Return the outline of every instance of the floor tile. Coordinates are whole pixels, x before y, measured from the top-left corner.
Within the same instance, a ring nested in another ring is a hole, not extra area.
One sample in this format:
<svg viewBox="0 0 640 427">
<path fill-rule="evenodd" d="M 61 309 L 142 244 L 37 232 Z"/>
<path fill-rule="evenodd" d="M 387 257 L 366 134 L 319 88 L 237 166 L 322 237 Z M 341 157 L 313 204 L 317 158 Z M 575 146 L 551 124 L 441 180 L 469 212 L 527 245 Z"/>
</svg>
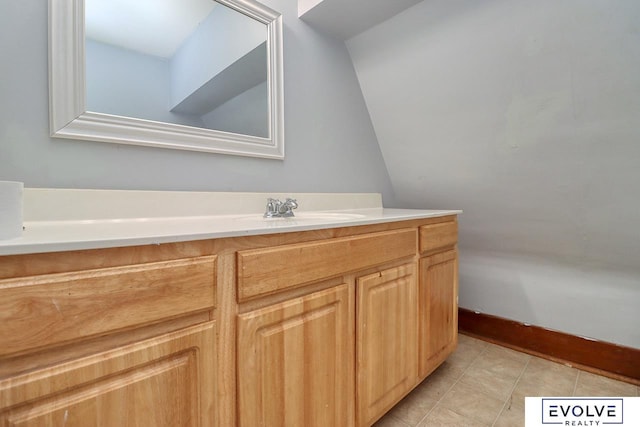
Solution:
<svg viewBox="0 0 640 427">
<path fill-rule="evenodd" d="M 488 349 L 476 358 L 472 366 L 473 368 L 487 370 L 496 375 L 517 379 L 522 373 L 530 357 L 522 358 L 514 358 L 510 353 L 503 353 L 493 350 Z"/>
<path fill-rule="evenodd" d="M 465 346 L 474 347 L 480 349 L 484 349 L 487 345 L 488 347 L 489 343 L 485 341 L 462 334 L 458 334 L 458 344 L 464 344 Z"/>
<path fill-rule="evenodd" d="M 485 353 L 497 357 L 503 358 L 507 358 L 525 363 L 529 361 L 533 357 L 525 353 L 520 352 L 504 347 L 494 344 L 489 343 L 485 350 Z"/>
<path fill-rule="evenodd" d="M 524 398 L 528 396 L 531 397 L 554 396 L 571 396 L 574 390 L 578 373 L 576 369 L 542 359 L 533 357 L 529 362 L 518 382 L 513 392 L 513 400 L 516 404 L 524 406 Z"/>
<path fill-rule="evenodd" d="M 428 397 L 429 392 L 429 388 L 425 386 L 421 387 L 419 386 L 395 406 L 390 412 L 391 415 L 400 420 L 405 422 L 410 425 L 414 426 L 423 419 L 426 414 L 436 405 L 437 401 Z"/>
<path fill-rule="evenodd" d="M 518 378 L 509 375 L 493 372 L 489 369 L 483 369 L 479 367 L 474 363 L 465 373 L 460 380 L 461 383 L 473 388 L 478 391 L 487 395 L 498 399 L 504 401 L 509 397 L 515 385 Z"/>
<path fill-rule="evenodd" d="M 483 423 L 473 419 L 466 417 L 438 404 L 418 426 L 419 427 L 487 427 L 492 424 Z"/>
<path fill-rule="evenodd" d="M 429 399 L 437 401 L 441 399 L 457 381 L 463 371 L 456 368 L 451 367 L 448 361 L 444 363 L 425 379 L 417 388 L 422 389 L 421 395 Z"/>
<path fill-rule="evenodd" d="M 619 381 L 590 373 L 584 371 L 580 371 L 578 377 L 577 384 L 574 396 L 637 396 L 637 387 L 631 384 Z"/>
<path fill-rule="evenodd" d="M 439 403 L 439 406 L 449 409 L 461 415 L 481 423 L 488 424 L 492 424 L 497 417 L 504 405 L 504 401 L 481 393 L 473 387 L 458 382 L 442 399 Z"/>
<path fill-rule="evenodd" d="M 389 413 L 388 413 L 375 423 L 374 422 L 373 427 L 413 427 L 413 425 L 409 425 L 402 421 L 397 419 Z"/>
<path fill-rule="evenodd" d="M 496 421 L 492 427 L 509 427 L 524 426 L 525 422 L 525 410 L 523 406 L 512 404 L 508 401 L 501 413 Z"/>
<path fill-rule="evenodd" d="M 460 370 L 464 370 L 483 352 L 484 348 L 473 344 L 463 342 L 459 342 L 456 351 L 446 360 L 450 365 Z"/>
<path fill-rule="evenodd" d="M 512 427 L 524 425 L 524 397 L 529 396 L 572 396 L 575 391 L 575 396 L 640 396 L 640 387 L 575 369 L 571 367 L 481 341 L 464 335 L 459 335 L 458 349 L 448 359 L 377 423 L 376 427 L 454 426 L 469 427 L 479 426 Z"/>
<path fill-rule="evenodd" d="M 520 381 L 533 382 L 540 384 L 545 383 L 551 385 L 556 385 L 564 390 L 567 387 L 574 387 L 579 372 L 577 369 L 561 364 L 535 357 L 533 357 L 529 362 L 522 374 Z M 571 388 L 570 393 L 573 393 L 573 388 Z"/>
<path fill-rule="evenodd" d="M 465 370 L 456 365 L 449 360 L 446 360 L 435 370 L 439 373 L 437 374 L 456 379 L 460 378 L 463 374 Z"/>
</svg>

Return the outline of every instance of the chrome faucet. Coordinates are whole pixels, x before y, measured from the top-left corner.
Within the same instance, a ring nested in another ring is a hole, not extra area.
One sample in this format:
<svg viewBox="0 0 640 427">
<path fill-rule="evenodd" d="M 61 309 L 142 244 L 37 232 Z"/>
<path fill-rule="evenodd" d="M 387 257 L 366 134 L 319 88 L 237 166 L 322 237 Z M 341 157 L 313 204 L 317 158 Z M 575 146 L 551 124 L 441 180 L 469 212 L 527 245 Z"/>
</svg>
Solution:
<svg viewBox="0 0 640 427">
<path fill-rule="evenodd" d="M 277 199 L 268 198 L 265 212 L 263 216 L 264 218 L 283 217 L 294 217 L 293 209 L 298 208 L 298 204 L 295 199 L 287 198 L 284 203 Z"/>
</svg>

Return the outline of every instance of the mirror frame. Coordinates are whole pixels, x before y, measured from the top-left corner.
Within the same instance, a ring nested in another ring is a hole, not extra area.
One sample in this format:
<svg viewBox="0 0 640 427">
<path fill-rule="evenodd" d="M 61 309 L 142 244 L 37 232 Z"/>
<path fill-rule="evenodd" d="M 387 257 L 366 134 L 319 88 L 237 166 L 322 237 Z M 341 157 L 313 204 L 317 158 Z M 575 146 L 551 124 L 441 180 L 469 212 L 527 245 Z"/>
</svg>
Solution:
<svg viewBox="0 0 640 427">
<path fill-rule="evenodd" d="M 284 130 L 282 20 L 281 14 L 253 0 L 220 0 L 216 1 L 266 25 L 267 31 L 267 66 L 269 134 L 267 138 L 114 115 L 86 111 L 85 66 L 85 27 L 84 0 L 49 0 L 49 107 L 50 135 L 54 137 L 137 145 L 275 159 L 284 159 Z"/>
</svg>

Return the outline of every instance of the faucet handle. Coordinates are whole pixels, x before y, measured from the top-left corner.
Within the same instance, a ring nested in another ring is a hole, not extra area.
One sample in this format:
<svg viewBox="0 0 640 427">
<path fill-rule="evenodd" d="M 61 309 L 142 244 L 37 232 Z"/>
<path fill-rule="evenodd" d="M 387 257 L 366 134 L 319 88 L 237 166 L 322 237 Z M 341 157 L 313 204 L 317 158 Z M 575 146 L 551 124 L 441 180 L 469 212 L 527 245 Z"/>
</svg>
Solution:
<svg viewBox="0 0 640 427">
<path fill-rule="evenodd" d="M 279 213 L 280 207 L 282 206 L 282 202 L 279 199 L 269 198 L 268 197 L 265 212 L 263 216 L 266 218 L 277 216 Z"/>
<path fill-rule="evenodd" d="M 283 203 L 278 207 L 278 211 L 281 217 L 292 217 L 294 216 L 293 209 L 296 209 L 298 206 L 297 202 L 295 199 L 287 198 L 284 203 Z"/>
<path fill-rule="evenodd" d="M 291 209 L 296 209 L 298 206 L 297 199 L 287 198 L 285 202 L 286 205 L 290 206 Z"/>
</svg>

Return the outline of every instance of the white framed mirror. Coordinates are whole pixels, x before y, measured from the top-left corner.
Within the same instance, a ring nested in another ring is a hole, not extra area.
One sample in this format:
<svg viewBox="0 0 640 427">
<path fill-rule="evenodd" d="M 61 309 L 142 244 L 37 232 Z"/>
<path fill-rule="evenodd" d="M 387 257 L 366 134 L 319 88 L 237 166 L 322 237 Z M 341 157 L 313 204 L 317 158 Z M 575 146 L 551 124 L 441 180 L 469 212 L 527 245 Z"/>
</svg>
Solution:
<svg viewBox="0 0 640 427">
<path fill-rule="evenodd" d="M 49 0 L 49 103 L 51 136 L 55 137 L 279 159 L 284 159 L 282 18 L 279 13 L 253 0 L 153 0 L 149 9 L 142 8 L 143 1 L 89 0 Z M 141 21 L 127 21 L 124 16 L 132 18 L 136 13 L 141 16 Z M 117 16 L 114 25 L 106 18 L 111 14 Z M 176 5 L 183 9 L 179 12 L 170 10 Z M 137 11 L 123 10 L 133 5 Z M 172 35 L 173 39 L 159 36 Z"/>
</svg>

